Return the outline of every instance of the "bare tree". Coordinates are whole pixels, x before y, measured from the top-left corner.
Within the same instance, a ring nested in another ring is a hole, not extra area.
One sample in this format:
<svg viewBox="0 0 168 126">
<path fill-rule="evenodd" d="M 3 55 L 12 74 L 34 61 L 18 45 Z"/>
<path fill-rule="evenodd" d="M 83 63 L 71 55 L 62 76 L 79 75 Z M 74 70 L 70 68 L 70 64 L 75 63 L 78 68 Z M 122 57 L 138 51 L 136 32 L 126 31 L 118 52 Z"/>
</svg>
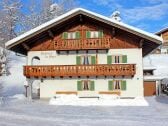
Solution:
<svg viewBox="0 0 168 126">
<path fill-rule="evenodd" d="M 22 9 L 23 3 L 19 0 L 0 0 L 0 77 L 1 75 L 1 74 L 5 73 L 9 74 L 10 63 L 11 59 L 9 57 L 9 53 L 10 52 L 5 49 L 5 42 L 17 36 L 18 35 L 23 33 L 44 23 L 72 9 L 76 6 L 76 2 L 73 0 L 42 0 L 38 1 L 34 0 L 30 0 L 30 5 L 27 6 L 28 11 L 25 15 L 22 11 Z M 3 85 L 2 87 L 0 84 L 0 89 L 2 90 Z"/>
<path fill-rule="evenodd" d="M 29 30 L 42 24 L 54 18 L 59 16 L 68 11 L 74 8 L 75 8 L 76 4 L 77 3 L 73 0 L 42 0 L 39 2 L 32 0 L 31 1 L 29 7 L 28 6 L 29 13 L 30 14 L 23 16 L 21 23 L 23 29 L 22 32 L 24 31 L 24 32 Z"/>
<path fill-rule="evenodd" d="M 9 61 L 10 61 L 9 56 L 9 51 L 5 49 L 5 42 L 17 36 L 17 24 L 19 20 L 19 16 L 21 7 L 21 4 L 19 0 L 1 0 L 0 3 L 0 76 L 5 75 L 11 74 L 9 72 L 9 66 L 10 68 Z M 3 89 L 3 85 L 2 78 L 0 78 L 0 96 L 2 96 Z"/>
</svg>

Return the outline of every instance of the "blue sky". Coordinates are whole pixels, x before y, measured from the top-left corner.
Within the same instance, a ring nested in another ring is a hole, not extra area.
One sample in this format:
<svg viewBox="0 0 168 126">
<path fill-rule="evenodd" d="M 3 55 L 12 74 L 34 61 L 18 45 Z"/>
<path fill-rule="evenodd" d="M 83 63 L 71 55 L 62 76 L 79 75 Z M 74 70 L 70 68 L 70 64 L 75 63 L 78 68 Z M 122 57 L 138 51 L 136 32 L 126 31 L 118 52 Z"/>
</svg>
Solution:
<svg viewBox="0 0 168 126">
<path fill-rule="evenodd" d="M 120 11 L 121 15 L 122 21 L 123 22 L 127 24 L 132 25 L 139 28 L 149 32 L 153 32 L 154 33 L 166 27 L 168 27 L 168 0 L 75 0 L 77 3 L 76 7 L 81 7 L 89 10 L 109 17 L 113 12 L 113 11 L 117 10 Z M 26 3 L 27 0 L 23 1 Z"/>
<path fill-rule="evenodd" d="M 153 32 L 154 33 L 166 27 L 168 27 L 168 0 L 81 0 L 77 2 L 79 6 L 101 14 L 106 16 L 110 16 L 111 15 L 113 11 L 117 10 L 120 11 L 122 20 L 122 22 L 126 23 L 147 31 L 149 32 Z"/>
</svg>

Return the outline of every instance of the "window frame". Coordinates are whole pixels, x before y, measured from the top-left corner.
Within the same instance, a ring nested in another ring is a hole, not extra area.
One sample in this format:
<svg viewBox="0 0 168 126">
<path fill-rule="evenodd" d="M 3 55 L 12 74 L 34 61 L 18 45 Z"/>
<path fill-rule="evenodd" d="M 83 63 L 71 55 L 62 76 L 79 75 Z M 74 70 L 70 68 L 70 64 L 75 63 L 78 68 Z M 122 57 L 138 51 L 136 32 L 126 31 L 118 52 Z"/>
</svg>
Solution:
<svg viewBox="0 0 168 126">
<path fill-rule="evenodd" d="M 71 40 L 80 39 L 81 35 L 80 31 L 69 31 L 67 32 L 63 32 L 62 35 L 62 39 L 67 40 Z M 69 38 L 69 36 L 70 36 L 70 37 Z"/>
<path fill-rule="evenodd" d="M 89 39 L 98 39 L 103 38 L 104 34 L 103 30 L 87 30 L 86 33 L 86 38 Z M 93 35 L 93 36 L 92 37 L 92 35 Z"/>
<path fill-rule="evenodd" d="M 95 84 L 94 81 L 91 80 L 82 80 L 77 82 L 78 85 L 79 83 L 81 84 L 80 87 L 82 88 L 80 90 L 78 90 L 78 87 L 77 88 L 78 91 L 95 91 Z M 92 84 L 94 84 L 92 85 Z M 79 86 L 79 85 L 78 86 Z M 92 89 L 93 88 L 93 89 Z"/>
</svg>

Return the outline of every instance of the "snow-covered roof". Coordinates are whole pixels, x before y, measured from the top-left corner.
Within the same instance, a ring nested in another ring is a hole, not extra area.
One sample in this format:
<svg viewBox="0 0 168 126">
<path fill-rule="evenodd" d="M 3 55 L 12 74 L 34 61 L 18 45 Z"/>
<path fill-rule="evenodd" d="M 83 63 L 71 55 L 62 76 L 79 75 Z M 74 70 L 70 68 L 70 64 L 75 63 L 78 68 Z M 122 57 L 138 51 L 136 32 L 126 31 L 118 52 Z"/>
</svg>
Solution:
<svg viewBox="0 0 168 126">
<path fill-rule="evenodd" d="M 14 46 L 25 41 L 38 34 L 43 32 L 43 31 L 47 30 L 52 27 L 78 14 L 82 14 L 100 21 L 104 22 L 108 24 L 124 30 L 139 36 L 149 40 L 158 44 L 162 44 L 160 43 L 164 40 L 162 38 L 158 36 L 153 34 L 139 29 L 132 26 L 126 24 L 122 22 L 119 22 L 115 20 L 105 16 L 92 12 L 82 8 L 76 8 L 60 16 L 45 23 L 23 34 L 5 43 L 7 49 L 9 49 Z"/>
<path fill-rule="evenodd" d="M 145 66 L 144 65 L 143 70 L 155 70 L 157 68 L 153 66 Z"/>
<path fill-rule="evenodd" d="M 168 27 L 164 28 L 154 34 L 158 35 L 166 31 L 168 31 Z"/>
<path fill-rule="evenodd" d="M 151 76 L 144 76 L 144 81 L 154 81 L 161 80 L 165 78 L 168 78 L 168 76 L 161 76 L 153 75 Z"/>
</svg>

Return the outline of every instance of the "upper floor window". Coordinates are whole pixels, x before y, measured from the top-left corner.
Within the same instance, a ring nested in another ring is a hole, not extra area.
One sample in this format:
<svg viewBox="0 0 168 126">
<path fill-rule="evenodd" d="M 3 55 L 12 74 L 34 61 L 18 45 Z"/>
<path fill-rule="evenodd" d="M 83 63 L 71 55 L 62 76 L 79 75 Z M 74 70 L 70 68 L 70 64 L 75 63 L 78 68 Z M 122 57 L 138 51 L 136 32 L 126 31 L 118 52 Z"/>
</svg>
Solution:
<svg viewBox="0 0 168 126">
<path fill-rule="evenodd" d="M 78 31 L 74 32 L 65 32 L 62 34 L 62 38 L 65 39 L 79 39 L 80 37 L 80 32 Z"/>
<path fill-rule="evenodd" d="M 86 55 L 82 55 L 84 56 L 77 56 L 76 59 L 76 64 L 79 65 L 83 65 L 96 64 L 96 56 Z"/>
<path fill-rule="evenodd" d="M 127 63 L 127 55 L 109 55 L 111 56 L 107 56 L 107 64 L 118 63 Z"/>
<path fill-rule="evenodd" d="M 86 31 L 86 38 L 103 38 L 103 31 L 101 30 L 99 31 Z"/>
</svg>

